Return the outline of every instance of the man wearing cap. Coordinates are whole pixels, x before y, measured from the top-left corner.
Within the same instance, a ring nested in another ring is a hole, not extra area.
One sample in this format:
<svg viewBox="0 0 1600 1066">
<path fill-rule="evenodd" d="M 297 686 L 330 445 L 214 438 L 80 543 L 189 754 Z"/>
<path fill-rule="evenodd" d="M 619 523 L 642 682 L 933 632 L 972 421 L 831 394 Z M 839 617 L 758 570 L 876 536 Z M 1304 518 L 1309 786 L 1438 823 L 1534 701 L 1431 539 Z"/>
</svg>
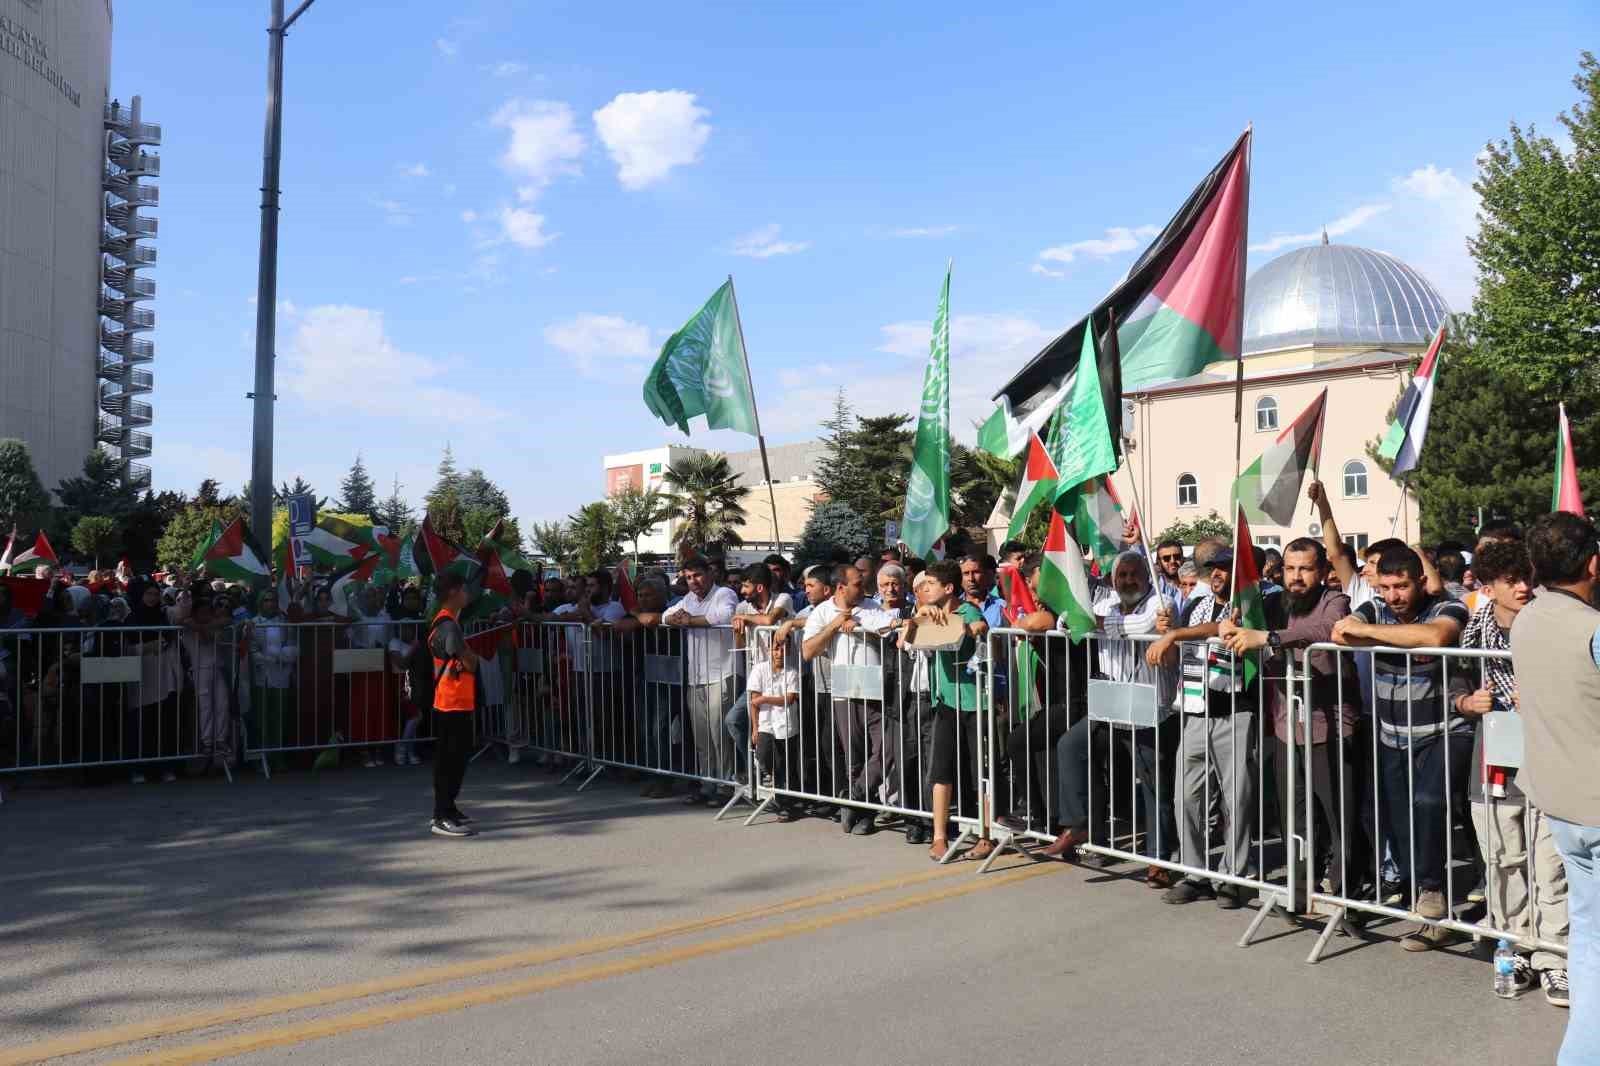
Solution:
<svg viewBox="0 0 1600 1066">
<path fill-rule="evenodd" d="M 1151 665 L 1177 657 L 1181 665 L 1181 687 L 1177 698 L 1183 722 L 1175 786 L 1181 860 L 1185 866 L 1211 869 L 1207 840 L 1210 799 L 1215 796 L 1226 834 L 1222 858 L 1214 872 L 1245 878 L 1251 866 L 1250 848 L 1256 768 L 1254 746 L 1255 715 L 1258 709 L 1259 678 L 1245 684 L 1242 662 L 1216 641 L 1220 623 L 1233 616 L 1230 593 L 1233 552 L 1225 547 L 1210 558 L 1209 586 L 1198 586 L 1178 619 L 1178 626 L 1151 645 L 1147 653 Z M 1182 905 L 1212 895 L 1224 909 L 1237 909 L 1246 901 L 1243 889 L 1226 881 L 1215 887 L 1208 879 L 1188 875 L 1163 893 L 1163 902 Z M 1266 604 L 1269 625 L 1277 623 L 1278 599 L 1271 596 Z"/>
</svg>

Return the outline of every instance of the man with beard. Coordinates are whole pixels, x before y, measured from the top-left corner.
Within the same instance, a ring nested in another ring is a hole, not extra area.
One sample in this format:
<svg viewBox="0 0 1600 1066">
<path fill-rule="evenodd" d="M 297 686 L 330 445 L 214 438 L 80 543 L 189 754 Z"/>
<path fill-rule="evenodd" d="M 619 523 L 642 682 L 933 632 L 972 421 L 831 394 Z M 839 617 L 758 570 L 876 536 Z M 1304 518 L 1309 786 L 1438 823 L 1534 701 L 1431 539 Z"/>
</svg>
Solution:
<svg viewBox="0 0 1600 1066">
<path fill-rule="evenodd" d="M 1350 613 L 1349 597 L 1326 585 L 1330 567 L 1324 545 L 1304 536 L 1290 542 L 1284 552 L 1282 565 L 1287 619 L 1280 629 L 1249 629 L 1226 617 L 1218 626 L 1219 635 L 1235 655 L 1261 650 L 1267 702 L 1273 721 L 1273 742 L 1280 826 L 1286 826 L 1291 796 L 1299 796 L 1301 771 L 1289 773 L 1289 744 L 1304 745 L 1304 724 L 1290 729 L 1284 679 L 1291 663 L 1296 677 L 1310 676 L 1311 777 L 1313 795 L 1330 830 L 1332 853 L 1324 875 L 1335 891 L 1345 894 L 1362 884 L 1360 864 L 1368 850 L 1352 839 L 1359 826 L 1355 787 L 1341 782 L 1356 782 L 1355 745 L 1350 741 L 1360 706 L 1352 664 L 1330 651 L 1305 652 L 1310 645 L 1330 641 L 1335 623 Z M 1297 912 L 1303 909 L 1303 899 L 1294 901 Z M 1342 744 L 1330 731 L 1336 727 Z"/>
</svg>

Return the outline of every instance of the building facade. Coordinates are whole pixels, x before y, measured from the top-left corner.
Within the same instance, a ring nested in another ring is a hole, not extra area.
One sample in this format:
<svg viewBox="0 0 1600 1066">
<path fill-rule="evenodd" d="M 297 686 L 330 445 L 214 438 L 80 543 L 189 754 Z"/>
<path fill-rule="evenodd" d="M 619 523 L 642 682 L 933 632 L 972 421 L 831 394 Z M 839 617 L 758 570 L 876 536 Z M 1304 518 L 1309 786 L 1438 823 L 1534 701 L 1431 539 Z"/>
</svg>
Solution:
<svg viewBox="0 0 1600 1066">
<path fill-rule="evenodd" d="M 159 160 L 146 149 L 160 140 L 160 130 L 143 121 L 136 104 L 112 106 L 109 96 L 112 20 L 110 0 L 0 0 L 0 437 L 17 437 L 28 445 L 42 481 L 49 488 L 78 473 L 88 452 L 99 443 L 119 457 L 134 484 L 148 485 L 149 469 L 131 460 L 149 455 L 150 405 L 136 396 L 150 392 L 151 342 L 135 335 L 154 327 L 153 313 L 138 305 L 154 296 L 154 284 L 137 273 L 155 261 L 147 241 L 156 231 L 145 209 L 157 200 L 148 178 L 159 171 Z"/>
<path fill-rule="evenodd" d="M 759 449 L 725 454 L 740 484 L 751 490 L 743 502 L 747 518 L 737 531 L 746 549 L 753 551 L 774 551 L 797 542 L 814 503 L 824 498 L 813 476 L 824 450 L 820 440 L 768 447 L 772 483 L 770 496 Z M 684 458 L 705 453 L 703 449 L 680 445 L 666 445 L 658 448 L 603 457 L 606 496 L 628 486 L 666 491 L 665 469 Z M 639 542 L 641 553 L 670 554 L 677 520 L 668 519 Z M 773 502 L 777 510 L 778 530 L 773 530 Z"/>
<path fill-rule="evenodd" d="M 1328 395 L 1319 471 L 1343 537 L 1357 547 L 1390 536 L 1419 536 L 1417 503 L 1370 458 L 1367 447 L 1384 433 L 1392 406 L 1449 309 L 1432 285 L 1412 268 L 1383 252 L 1326 243 L 1292 251 L 1264 265 L 1246 281 L 1242 464 L 1248 467 L 1326 387 Z M 1235 367 L 1222 362 L 1193 377 L 1147 387 L 1125 396 L 1123 432 L 1130 442 L 1124 465 L 1113 481 L 1126 509 L 1137 504 L 1149 534 L 1214 513 L 1229 521 L 1235 465 Z M 1252 528 L 1258 544 L 1279 546 L 1297 537 L 1322 535 L 1312 505 L 1303 498 L 1290 525 Z"/>
</svg>

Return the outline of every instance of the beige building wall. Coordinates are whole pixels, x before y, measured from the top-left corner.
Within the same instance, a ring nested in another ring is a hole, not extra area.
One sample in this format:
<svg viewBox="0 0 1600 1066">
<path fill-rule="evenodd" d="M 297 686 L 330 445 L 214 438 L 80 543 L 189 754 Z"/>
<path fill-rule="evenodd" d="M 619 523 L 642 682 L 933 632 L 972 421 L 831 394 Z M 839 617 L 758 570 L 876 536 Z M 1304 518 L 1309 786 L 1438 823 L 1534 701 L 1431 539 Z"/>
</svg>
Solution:
<svg viewBox="0 0 1600 1066">
<path fill-rule="evenodd" d="M 1278 380 L 1246 380 L 1244 390 L 1242 464 L 1248 467 L 1313 400 L 1325 385 L 1329 391 L 1320 469 L 1341 534 L 1376 540 L 1392 535 L 1418 538 L 1418 516 L 1414 498 L 1401 509 L 1401 489 L 1367 456 L 1367 445 L 1384 431 L 1388 413 L 1410 373 L 1407 363 L 1395 366 L 1286 375 Z M 1228 520 L 1235 465 L 1234 388 L 1230 381 L 1134 395 L 1133 445 L 1113 482 L 1127 509 L 1137 499 L 1152 537 L 1174 522 L 1204 517 L 1214 510 Z M 1284 544 L 1298 536 L 1313 535 L 1317 515 L 1304 495 L 1289 526 L 1259 526 L 1251 530 L 1259 542 Z M 1278 429 L 1256 431 L 1256 407 L 1263 397 L 1271 397 L 1278 407 Z M 1196 500 L 1180 503 L 1179 478 L 1187 474 L 1196 480 Z M 1348 463 L 1358 463 L 1365 472 L 1365 494 L 1357 477 L 1347 487 L 1344 475 Z M 1264 369 L 1252 358 L 1249 371 L 1256 376 Z M 1303 348 L 1297 363 L 1307 363 Z"/>
<path fill-rule="evenodd" d="M 827 499 L 815 481 L 807 478 L 799 481 L 776 482 L 772 487 L 777 509 L 780 538 L 773 535 L 772 507 L 766 485 L 753 485 L 743 502 L 748 520 L 739 527 L 739 535 L 745 543 L 773 543 L 779 540 L 790 545 L 796 542 L 810 516 L 812 503 Z"/>
</svg>

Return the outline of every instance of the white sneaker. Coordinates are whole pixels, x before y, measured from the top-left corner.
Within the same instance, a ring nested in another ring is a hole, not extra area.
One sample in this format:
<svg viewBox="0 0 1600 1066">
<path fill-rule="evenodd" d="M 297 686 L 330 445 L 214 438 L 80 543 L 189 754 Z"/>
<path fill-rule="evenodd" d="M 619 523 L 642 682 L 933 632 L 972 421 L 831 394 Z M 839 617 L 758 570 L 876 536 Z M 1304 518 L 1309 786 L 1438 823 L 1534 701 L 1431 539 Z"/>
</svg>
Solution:
<svg viewBox="0 0 1600 1066">
<path fill-rule="evenodd" d="M 378 765 L 378 763 L 372 755 L 369 754 L 364 757 L 363 764 L 364 768 L 372 768 Z"/>
<path fill-rule="evenodd" d="M 146 784 L 146 776 L 141 772 L 135 771 L 130 774 L 130 783 L 134 785 Z"/>
<path fill-rule="evenodd" d="M 169 770 L 162 773 L 161 777 L 162 783 L 174 783 L 177 779 L 175 772 Z"/>
<path fill-rule="evenodd" d="M 1566 1008 L 1570 1007 L 1570 997 L 1568 975 L 1566 969 L 1552 969 L 1541 972 L 1540 979 L 1547 1001 L 1557 1007 Z"/>
<path fill-rule="evenodd" d="M 421 765 L 420 757 L 413 753 L 408 756 L 408 765 L 415 766 Z"/>
</svg>

